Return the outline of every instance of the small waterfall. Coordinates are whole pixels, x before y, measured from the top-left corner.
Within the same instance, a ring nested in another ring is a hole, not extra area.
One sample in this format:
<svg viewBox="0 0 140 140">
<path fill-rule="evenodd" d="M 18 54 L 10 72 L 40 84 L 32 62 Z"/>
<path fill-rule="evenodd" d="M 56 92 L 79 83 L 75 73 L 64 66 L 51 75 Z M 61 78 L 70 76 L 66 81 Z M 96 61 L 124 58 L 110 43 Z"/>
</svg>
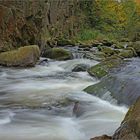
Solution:
<svg viewBox="0 0 140 140">
<path fill-rule="evenodd" d="M 63 48 L 71 52 L 73 56 L 73 59 L 83 59 L 85 55 L 86 51 L 81 50 L 83 49 L 80 50 L 79 46 L 70 47 L 72 46 L 68 47 L 70 46 L 67 46 L 63 47 Z"/>
</svg>

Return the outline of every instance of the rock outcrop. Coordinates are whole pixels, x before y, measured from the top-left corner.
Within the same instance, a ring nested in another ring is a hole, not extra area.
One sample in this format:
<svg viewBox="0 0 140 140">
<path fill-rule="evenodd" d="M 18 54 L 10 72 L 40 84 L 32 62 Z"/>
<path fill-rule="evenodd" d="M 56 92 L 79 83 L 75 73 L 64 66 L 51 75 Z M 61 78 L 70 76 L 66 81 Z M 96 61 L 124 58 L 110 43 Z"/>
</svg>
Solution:
<svg viewBox="0 0 140 140">
<path fill-rule="evenodd" d="M 90 139 L 93 140 L 139 140 L 140 138 L 140 98 L 138 98 L 136 102 L 130 107 L 124 119 L 121 124 L 121 126 L 117 129 L 112 137 L 105 135 L 93 138 Z"/>
<path fill-rule="evenodd" d="M 74 35 L 74 34 L 78 29 L 78 16 L 76 16 L 75 11 L 78 7 L 78 1 L 71 0 L 73 1 L 59 0 L 56 1 L 52 0 L 1 0 L 0 3 L 0 52 L 2 52 L 17 48 L 18 46 L 22 46 L 36 44 L 40 46 L 41 50 L 42 50 L 46 43 L 50 38 L 54 38 L 59 37 L 64 35 L 68 37 Z"/>
<path fill-rule="evenodd" d="M 39 58 L 40 54 L 40 51 L 38 46 L 36 45 L 30 45 L 32 46 L 27 46 L 21 47 L 16 50 L 9 51 L 1 53 L 0 54 L 0 65 L 6 66 L 10 66 L 25 67 L 30 67 L 34 66 Z"/>
<path fill-rule="evenodd" d="M 134 102 L 136 103 L 132 105 L 126 115 L 120 127 L 118 128 L 113 136 L 113 140 L 139 140 L 140 138 L 140 98 L 138 98 L 136 102 Z"/>
<path fill-rule="evenodd" d="M 117 68 L 122 63 L 122 59 L 117 56 L 112 56 L 114 57 L 109 57 L 109 58 L 94 66 L 88 69 L 88 73 L 92 76 L 94 76 L 98 78 L 101 78 L 107 75 L 110 71 L 111 70 L 114 68 Z"/>
<path fill-rule="evenodd" d="M 125 104 L 129 106 L 133 104 L 140 95 L 140 74 L 140 70 L 139 72 L 140 66 L 140 62 L 139 58 L 134 58 L 132 59 L 128 61 L 128 59 L 124 64 L 123 62 L 122 66 L 116 69 L 116 68 L 107 76 L 101 79 L 99 83 L 95 84 L 90 86 L 83 90 L 86 91 L 88 93 L 93 94 L 99 97 L 103 97 L 106 94 L 117 100 L 118 104 Z"/>
</svg>

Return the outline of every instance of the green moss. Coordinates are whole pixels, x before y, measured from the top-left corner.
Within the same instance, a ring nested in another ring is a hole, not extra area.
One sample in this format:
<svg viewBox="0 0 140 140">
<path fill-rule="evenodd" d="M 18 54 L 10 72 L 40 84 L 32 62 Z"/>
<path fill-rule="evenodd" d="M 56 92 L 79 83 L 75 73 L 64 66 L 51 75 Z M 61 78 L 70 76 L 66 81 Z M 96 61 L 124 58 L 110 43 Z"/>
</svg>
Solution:
<svg viewBox="0 0 140 140">
<path fill-rule="evenodd" d="M 91 67 L 88 71 L 89 74 L 98 78 L 101 78 L 108 74 L 108 73 L 104 68 L 104 66 L 103 68 L 101 64 L 97 64 L 96 66 Z"/>
<path fill-rule="evenodd" d="M 118 53 L 116 51 L 111 48 L 107 47 L 101 47 L 103 46 L 99 47 L 99 50 L 105 54 L 107 55 L 105 56 L 110 56 L 116 54 L 114 53 Z"/>
<path fill-rule="evenodd" d="M 130 58 L 134 57 L 134 54 L 132 50 L 124 50 L 120 52 L 119 55 L 120 56 L 124 58 Z"/>
<path fill-rule="evenodd" d="M 84 89 L 84 91 L 90 94 L 93 94 L 94 92 L 94 95 L 98 94 L 100 91 L 102 87 L 101 83 L 100 82 L 94 85 L 88 86 L 88 87 Z"/>
<path fill-rule="evenodd" d="M 68 51 L 64 49 L 60 48 L 53 48 L 51 51 L 51 58 L 57 60 L 67 60 L 72 58 L 72 54 Z"/>
<path fill-rule="evenodd" d="M 94 76 L 98 78 L 101 78 L 105 76 L 109 73 L 112 68 L 116 68 L 117 67 L 121 64 L 122 60 L 118 57 L 116 56 L 112 56 L 114 57 L 110 57 L 98 64 L 88 69 L 88 73 L 92 76 Z"/>
</svg>

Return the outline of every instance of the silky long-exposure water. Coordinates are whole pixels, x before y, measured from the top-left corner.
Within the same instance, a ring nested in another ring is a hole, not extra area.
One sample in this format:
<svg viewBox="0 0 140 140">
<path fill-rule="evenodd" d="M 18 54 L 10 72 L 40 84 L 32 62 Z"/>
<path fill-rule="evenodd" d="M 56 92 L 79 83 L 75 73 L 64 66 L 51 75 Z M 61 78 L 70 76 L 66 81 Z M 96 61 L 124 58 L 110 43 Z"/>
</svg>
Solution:
<svg viewBox="0 0 140 140">
<path fill-rule="evenodd" d="M 75 60 L 61 61 L 51 61 L 51 60 L 43 65 L 38 65 L 34 68 L 26 69 L 0 68 L 0 140 L 88 140 L 92 137 L 100 135 L 105 134 L 111 135 L 116 129 L 120 124 L 128 108 L 118 106 L 109 102 L 88 94 L 82 91 L 82 90 L 88 86 L 98 82 L 95 78 L 89 76 L 87 72 L 72 72 L 72 69 L 78 64 L 94 65 L 98 63 L 92 60 L 84 59 L 73 59 Z M 76 117 L 73 113 L 74 101 L 79 101 L 78 114 Z"/>
</svg>

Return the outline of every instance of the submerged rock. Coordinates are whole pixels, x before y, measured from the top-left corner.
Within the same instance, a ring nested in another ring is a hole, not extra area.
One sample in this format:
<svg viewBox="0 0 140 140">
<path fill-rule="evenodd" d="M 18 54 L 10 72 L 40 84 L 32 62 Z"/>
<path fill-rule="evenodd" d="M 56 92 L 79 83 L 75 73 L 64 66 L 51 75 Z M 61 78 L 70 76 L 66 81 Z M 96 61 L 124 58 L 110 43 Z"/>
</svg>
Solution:
<svg viewBox="0 0 140 140">
<path fill-rule="evenodd" d="M 36 45 L 32 45 L 28 46 L 20 47 L 19 49 L 5 52 L 1 53 L 0 54 L 0 65 L 7 66 L 14 66 L 25 67 L 29 67 L 34 66 L 39 58 L 40 54 L 40 51 L 38 46 Z"/>
<path fill-rule="evenodd" d="M 136 102 L 131 106 L 124 119 L 121 125 L 117 130 L 113 136 L 113 140 L 139 140 L 140 138 L 140 98 L 138 98 Z"/>
<path fill-rule="evenodd" d="M 89 67 L 89 66 L 84 64 L 79 64 L 71 70 L 73 71 L 71 72 L 75 72 L 86 71 Z"/>
</svg>

